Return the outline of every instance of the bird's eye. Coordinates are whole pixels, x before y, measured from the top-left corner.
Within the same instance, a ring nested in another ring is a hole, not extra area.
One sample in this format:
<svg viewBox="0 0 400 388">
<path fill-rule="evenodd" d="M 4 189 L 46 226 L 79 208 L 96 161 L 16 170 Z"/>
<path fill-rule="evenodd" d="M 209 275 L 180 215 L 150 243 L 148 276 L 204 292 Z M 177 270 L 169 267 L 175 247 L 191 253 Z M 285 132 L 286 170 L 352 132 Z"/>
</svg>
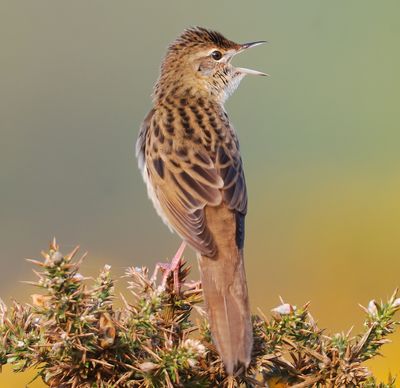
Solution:
<svg viewBox="0 0 400 388">
<path fill-rule="evenodd" d="M 221 59 L 222 57 L 222 53 L 220 51 L 216 50 L 212 52 L 211 55 L 213 59 L 217 61 Z"/>
</svg>

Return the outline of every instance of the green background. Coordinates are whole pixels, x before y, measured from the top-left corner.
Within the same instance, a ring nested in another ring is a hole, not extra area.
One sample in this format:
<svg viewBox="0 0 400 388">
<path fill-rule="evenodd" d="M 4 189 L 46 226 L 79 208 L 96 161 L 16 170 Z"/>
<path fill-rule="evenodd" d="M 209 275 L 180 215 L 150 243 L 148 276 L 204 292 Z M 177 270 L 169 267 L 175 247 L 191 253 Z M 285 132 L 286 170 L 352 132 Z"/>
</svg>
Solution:
<svg viewBox="0 0 400 388">
<path fill-rule="evenodd" d="M 259 307 L 267 312 L 279 303 L 278 295 L 297 306 L 311 300 L 311 309 L 321 326 L 333 331 L 346 331 L 352 324 L 360 330 L 363 314 L 356 304 L 367 304 L 371 298 L 386 298 L 400 283 L 400 172 L 399 133 L 400 73 L 400 4 L 397 0 L 375 1 L 360 0 L 344 1 L 181 1 L 36 1 L 1 0 L 0 7 L 0 294 L 8 303 L 13 296 L 25 301 L 35 290 L 20 284 L 20 280 L 34 279 L 30 267 L 22 258 L 36 256 L 54 234 L 59 238 L 64 253 L 80 242 L 90 254 L 84 268 L 85 274 L 93 274 L 105 263 L 111 264 L 116 277 L 129 265 L 152 265 L 174 254 L 179 242 L 160 221 L 147 197 L 134 157 L 133 150 L 140 122 L 151 106 L 150 95 L 166 45 L 187 26 L 199 25 L 217 29 L 238 42 L 266 39 L 270 43 L 250 51 L 235 59 L 236 64 L 271 73 L 271 78 L 247 77 L 227 104 L 228 112 L 239 134 L 249 193 L 249 212 L 247 220 L 246 265 L 253 309 Z M 369 365 L 381 378 L 400 371 L 400 337 L 398 333 L 383 351 L 384 356 Z M 7 367 L 0 377 L 0 386 L 23 387 L 30 375 L 12 375 Z M 193 251 L 186 254 L 195 265 Z"/>
</svg>

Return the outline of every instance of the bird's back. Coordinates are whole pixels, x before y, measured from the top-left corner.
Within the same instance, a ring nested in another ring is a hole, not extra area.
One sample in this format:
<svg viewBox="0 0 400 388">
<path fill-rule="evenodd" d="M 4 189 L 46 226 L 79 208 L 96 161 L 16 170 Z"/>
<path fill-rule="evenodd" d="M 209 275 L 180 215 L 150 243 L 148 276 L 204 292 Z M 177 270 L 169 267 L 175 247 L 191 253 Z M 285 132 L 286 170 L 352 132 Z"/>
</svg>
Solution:
<svg viewBox="0 0 400 388">
<path fill-rule="evenodd" d="M 247 209 L 246 185 L 236 135 L 224 110 L 201 99 L 188 98 L 176 100 L 170 99 L 169 104 L 165 102 L 153 110 L 145 121 L 138 142 L 139 160 L 142 160 L 142 167 L 150 196 L 158 212 L 168 225 L 195 249 L 198 253 L 203 289 L 213 338 L 229 373 L 233 372 L 235 366 L 240 362 L 248 366 L 252 344 L 252 333 L 246 281 L 243 260 L 244 228 L 244 219 Z"/>
</svg>

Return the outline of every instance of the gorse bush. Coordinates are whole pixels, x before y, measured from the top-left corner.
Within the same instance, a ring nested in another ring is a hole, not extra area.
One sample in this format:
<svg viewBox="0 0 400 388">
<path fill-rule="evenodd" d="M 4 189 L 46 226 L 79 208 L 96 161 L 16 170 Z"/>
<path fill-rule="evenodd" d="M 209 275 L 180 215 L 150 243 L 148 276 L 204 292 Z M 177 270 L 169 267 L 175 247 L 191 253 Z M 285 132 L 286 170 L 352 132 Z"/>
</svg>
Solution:
<svg viewBox="0 0 400 388">
<path fill-rule="evenodd" d="M 78 272 L 84 256 L 76 259 L 78 248 L 66 256 L 60 253 L 58 245 L 53 241 L 48 252 L 43 253 L 44 260 L 28 260 L 36 266 L 37 282 L 31 282 L 43 292 L 32 295 L 33 305 L 14 302 L 10 307 L 0 302 L 0 365 L 11 364 L 16 373 L 34 367 L 38 375 L 49 387 L 270 387 L 274 386 L 319 387 L 395 387 L 394 379 L 390 378 L 388 383 L 377 383 L 363 362 L 378 355 L 381 347 L 398 324 L 393 317 L 400 308 L 400 300 L 395 293 L 386 303 L 371 301 L 365 309 L 364 333 L 352 337 L 350 333 L 328 335 L 317 326 L 306 305 L 299 309 L 285 302 L 273 310 L 270 319 L 263 315 L 253 316 L 254 344 L 252 361 L 248 370 L 239 370 L 237 376 L 230 377 L 225 374 L 223 365 L 212 343 L 206 317 L 201 307 L 202 295 L 200 283 L 187 282 L 189 267 L 182 263 L 179 276 L 183 287 L 175 293 L 172 278 L 163 289 L 146 268 L 129 268 L 125 276 L 130 295 L 122 298 L 123 308 L 114 308 L 114 287 L 109 266 L 105 266 L 96 279 L 85 278 Z"/>
</svg>

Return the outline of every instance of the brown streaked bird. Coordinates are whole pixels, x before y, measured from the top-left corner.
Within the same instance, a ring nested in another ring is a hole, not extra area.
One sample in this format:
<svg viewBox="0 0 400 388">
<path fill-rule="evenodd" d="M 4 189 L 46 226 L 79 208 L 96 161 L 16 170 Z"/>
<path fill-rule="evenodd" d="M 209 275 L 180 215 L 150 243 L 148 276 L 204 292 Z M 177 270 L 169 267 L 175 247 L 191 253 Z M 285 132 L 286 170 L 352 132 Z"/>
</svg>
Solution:
<svg viewBox="0 0 400 388">
<path fill-rule="evenodd" d="M 199 27 L 193 27 L 185 30 L 169 47 L 162 63 L 160 76 L 155 86 L 153 97 L 154 105 L 142 124 L 136 146 L 139 165 L 155 208 L 165 223 L 184 240 L 164 276 L 164 284 L 169 273 L 173 271 L 176 285 L 180 260 L 186 242 L 197 252 L 205 301 L 213 340 L 229 374 L 233 374 L 241 364 L 247 367 L 250 362 L 253 339 L 251 319 L 243 257 L 244 235 L 244 222 L 247 209 L 247 197 L 245 180 L 237 136 L 225 110 L 224 103 L 228 97 L 238 86 L 243 77 L 248 74 L 267 75 L 258 71 L 235 67 L 230 63 L 233 56 L 264 41 L 240 44 L 227 39 L 220 33 Z"/>
</svg>

